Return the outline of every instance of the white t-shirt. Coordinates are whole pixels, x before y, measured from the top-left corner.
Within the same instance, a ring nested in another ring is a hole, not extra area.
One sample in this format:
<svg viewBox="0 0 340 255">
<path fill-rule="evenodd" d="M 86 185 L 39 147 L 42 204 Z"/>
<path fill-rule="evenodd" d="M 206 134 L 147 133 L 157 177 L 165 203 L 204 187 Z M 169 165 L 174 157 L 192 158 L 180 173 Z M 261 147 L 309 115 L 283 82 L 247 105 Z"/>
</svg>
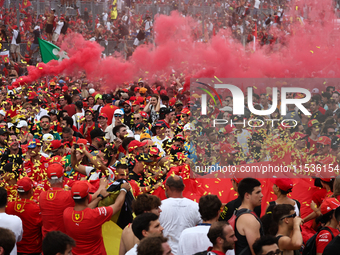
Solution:
<svg viewBox="0 0 340 255">
<path fill-rule="evenodd" d="M 163 141 L 167 140 L 168 139 L 170 138 L 168 137 L 166 137 L 162 140 L 158 139 L 157 135 L 152 137 L 153 145 L 156 145 L 160 152 L 160 154 L 162 157 L 165 156 L 166 153 L 165 152 L 162 147 L 163 143 Z"/>
<path fill-rule="evenodd" d="M 145 24 L 145 32 L 151 32 L 152 23 L 151 19 L 150 21 L 146 21 Z"/>
<path fill-rule="evenodd" d="M 249 153 L 248 142 L 250 138 L 251 140 L 251 136 L 248 130 L 242 129 L 242 133 L 235 133 L 235 137 L 237 138 L 237 142 L 240 144 L 245 155 L 247 155 Z"/>
<path fill-rule="evenodd" d="M 254 8 L 259 9 L 259 8 L 261 1 L 259 0 L 255 0 L 254 7 Z"/>
<path fill-rule="evenodd" d="M 132 248 L 126 253 L 124 254 L 127 255 L 137 255 L 137 248 L 138 244 L 136 244 L 132 247 L 134 248 Z"/>
<path fill-rule="evenodd" d="M 18 34 L 18 30 L 13 30 L 13 35 L 12 39 L 11 44 L 18 45 L 16 42 L 16 41 Z"/>
<path fill-rule="evenodd" d="M 59 35 L 60 35 L 62 27 L 63 27 L 64 23 L 63 21 L 58 21 L 56 25 L 56 27 L 54 33 L 58 34 Z"/>
<path fill-rule="evenodd" d="M 168 242 L 174 255 L 177 255 L 177 250 L 179 239 L 179 237 L 184 229 L 190 228 L 195 226 L 202 221 L 200 214 L 198 210 L 198 203 L 186 198 L 169 198 L 162 201 L 160 208 L 162 211 L 159 218 L 160 224 L 164 228 L 163 235 L 169 238 Z"/>
<path fill-rule="evenodd" d="M 80 124 L 80 120 L 83 119 L 81 118 L 85 116 L 85 113 L 83 109 L 82 108 L 82 113 L 77 113 L 72 116 L 73 121 L 74 123 L 74 127 L 75 125 L 78 130 L 79 130 L 81 125 Z"/>
<path fill-rule="evenodd" d="M 10 229 L 14 233 L 16 237 L 16 241 L 19 242 L 21 241 L 23 234 L 22 220 L 17 216 L 11 215 L 4 213 L 0 213 L 0 227 Z M 10 254 L 11 255 L 17 255 L 17 246 L 16 244 Z"/>
<path fill-rule="evenodd" d="M 199 225 L 195 227 L 185 229 L 181 234 L 179 240 L 177 255 L 184 255 L 193 254 L 207 250 L 209 246 L 210 247 L 213 246 L 208 237 L 207 234 L 209 231 L 211 225 L 210 224 L 208 225 Z M 226 254 L 229 255 L 235 255 L 235 254 L 234 250 L 228 250 Z"/>
</svg>

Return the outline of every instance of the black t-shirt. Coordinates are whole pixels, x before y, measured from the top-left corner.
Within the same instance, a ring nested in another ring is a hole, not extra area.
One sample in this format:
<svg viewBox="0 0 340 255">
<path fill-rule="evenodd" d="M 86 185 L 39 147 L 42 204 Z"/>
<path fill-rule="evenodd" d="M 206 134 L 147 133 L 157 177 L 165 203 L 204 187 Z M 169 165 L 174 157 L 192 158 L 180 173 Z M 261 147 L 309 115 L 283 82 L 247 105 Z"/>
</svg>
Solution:
<svg viewBox="0 0 340 255">
<path fill-rule="evenodd" d="M 126 125 L 131 129 L 133 125 L 133 116 L 134 114 L 132 113 L 128 115 L 124 114 L 124 124 Z"/>
<path fill-rule="evenodd" d="M 324 250 L 323 255 L 332 255 L 339 254 L 340 246 L 340 236 L 339 235 L 335 237 L 334 237 L 332 241 L 328 244 Z"/>
<path fill-rule="evenodd" d="M 35 30 L 33 31 L 34 37 L 33 45 L 34 44 L 39 44 L 38 38 L 40 38 L 40 31 L 39 30 Z"/>
<path fill-rule="evenodd" d="M 220 213 L 219 221 L 227 221 L 231 218 L 234 213 L 235 210 L 241 206 L 242 202 L 240 197 L 237 198 L 229 202 L 225 205 L 221 214 Z M 258 206 L 254 208 L 254 211 L 259 218 L 261 214 L 261 206 Z"/>
</svg>

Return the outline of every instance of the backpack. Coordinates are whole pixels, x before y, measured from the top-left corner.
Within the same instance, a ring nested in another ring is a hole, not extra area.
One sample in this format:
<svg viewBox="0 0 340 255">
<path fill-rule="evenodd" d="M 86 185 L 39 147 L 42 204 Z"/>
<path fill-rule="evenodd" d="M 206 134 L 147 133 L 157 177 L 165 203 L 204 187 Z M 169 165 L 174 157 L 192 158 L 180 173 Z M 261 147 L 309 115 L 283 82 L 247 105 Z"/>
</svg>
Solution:
<svg viewBox="0 0 340 255">
<path fill-rule="evenodd" d="M 302 255 L 315 255 L 317 254 L 316 249 L 316 239 L 318 234 L 323 230 L 327 230 L 331 235 L 333 240 L 334 236 L 331 230 L 327 227 L 323 227 L 307 241 L 304 249 Z"/>
<path fill-rule="evenodd" d="M 17 34 L 16 42 L 17 44 L 21 43 L 21 36 L 19 30 L 18 32 L 18 36 Z"/>
</svg>

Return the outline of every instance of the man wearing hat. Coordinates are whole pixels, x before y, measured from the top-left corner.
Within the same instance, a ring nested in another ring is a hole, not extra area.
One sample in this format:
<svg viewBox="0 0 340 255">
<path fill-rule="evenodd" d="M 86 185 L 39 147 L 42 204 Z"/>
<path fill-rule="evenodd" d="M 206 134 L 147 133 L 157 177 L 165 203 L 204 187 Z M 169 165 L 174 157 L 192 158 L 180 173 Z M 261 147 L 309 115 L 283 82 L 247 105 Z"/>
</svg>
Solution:
<svg viewBox="0 0 340 255">
<path fill-rule="evenodd" d="M 106 142 L 105 135 L 106 133 L 101 130 L 103 129 L 98 128 L 94 128 L 90 133 L 92 143 L 91 144 L 89 148 L 89 152 L 98 151 L 104 149 Z"/>
<path fill-rule="evenodd" d="M 98 117 L 98 121 L 100 125 L 102 130 L 105 131 L 108 127 L 108 115 L 105 113 L 100 113 Z"/>
<path fill-rule="evenodd" d="M 140 135 L 143 133 L 145 133 L 145 125 L 142 123 L 138 123 L 134 125 L 134 136 L 136 140 L 140 141 Z M 139 115 L 138 113 L 137 115 Z"/>
<path fill-rule="evenodd" d="M 313 156 L 317 157 L 317 161 L 318 160 L 322 159 L 328 156 L 330 152 L 331 143 L 331 139 L 329 137 L 325 136 L 320 136 L 317 140 L 316 149 L 317 147 L 317 153 Z"/>
<path fill-rule="evenodd" d="M 18 180 L 17 184 L 18 198 L 14 201 L 8 203 L 6 209 L 6 213 L 11 215 L 15 215 L 19 217 L 22 221 L 23 227 L 23 236 L 21 241 L 17 243 L 17 249 L 18 253 L 23 254 L 37 254 L 41 253 L 42 237 L 41 229 L 42 225 L 42 219 L 40 209 L 38 205 L 34 201 L 30 200 L 34 193 L 33 186 L 33 181 L 28 177 L 23 177 L 22 179 Z"/>
<path fill-rule="evenodd" d="M 65 150 L 65 146 L 64 142 L 63 142 L 60 140 L 53 140 L 54 141 L 51 141 L 50 145 L 50 149 L 53 157 L 54 156 L 59 156 L 63 157 L 64 156 L 66 152 Z"/>
<path fill-rule="evenodd" d="M 167 127 L 164 121 L 157 121 L 154 127 L 153 128 L 153 133 L 155 134 L 152 138 L 152 140 L 157 147 L 161 150 L 162 150 L 162 145 L 165 140 L 169 139 L 166 135 L 166 129 Z"/>
<path fill-rule="evenodd" d="M 41 144 L 41 142 L 37 139 L 33 139 L 29 141 L 27 149 L 26 158 L 24 163 L 25 173 L 26 171 L 28 177 L 32 178 L 33 180 L 37 182 L 42 180 L 46 177 L 44 176 L 50 160 L 44 157 L 40 154 Z"/>
<path fill-rule="evenodd" d="M 73 248 L 72 253 L 76 255 L 91 254 L 98 254 L 105 255 L 107 254 L 105 248 L 102 235 L 102 226 L 105 222 L 110 220 L 113 215 L 120 211 L 125 201 L 125 197 L 131 186 L 126 182 L 121 185 L 120 193 L 115 201 L 115 203 L 106 207 L 98 207 L 92 210 L 89 206 L 89 187 L 87 181 L 79 181 L 74 183 L 71 190 L 71 197 L 75 203 L 74 207 L 66 208 L 63 214 L 63 221 L 65 224 L 66 233 L 76 241 L 77 246 Z M 106 187 L 101 187 L 99 188 L 104 191 L 96 197 L 93 202 L 98 203 L 104 196 L 102 195 L 106 193 Z"/>
<path fill-rule="evenodd" d="M 143 153 L 144 149 L 144 148 L 147 144 L 147 142 L 146 141 L 142 142 L 139 142 L 138 140 L 134 140 L 129 143 L 128 148 L 129 154 L 133 154 L 131 155 L 136 156 L 142 153 Z"/>
</svg>

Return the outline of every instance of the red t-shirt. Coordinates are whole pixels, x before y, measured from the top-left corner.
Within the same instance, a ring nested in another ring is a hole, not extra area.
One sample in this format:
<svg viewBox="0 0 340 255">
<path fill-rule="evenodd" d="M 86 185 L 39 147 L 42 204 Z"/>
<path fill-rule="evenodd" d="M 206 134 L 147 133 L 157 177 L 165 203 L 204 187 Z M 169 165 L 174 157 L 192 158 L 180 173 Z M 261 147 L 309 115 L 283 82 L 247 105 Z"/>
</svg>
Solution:
<svg viewBox="0 0 340 255">
<path fill-rule="evenodd" d="M 315 141 L 311 139 L 310 138 L 309 136 L 308 138 L 309 148 L 309 152 L 310 154 L 314 154 L 317 153 L 317 149 L 316 147 L 317 141 Z"/>
<path fill-rule="evenodd" d="M 114 112 L 116 109 L 120 109 L 118 107 L 111 104 L 106 104 L 105 106 L 100 109 L 100 113 L 104 113 L 107 114 L 108 118 L 108 120 L 107 125 L 111 125 L 112 124 L 113 114 L 114 116 Z"/>
<path fill-rule="evenodd" d="M 325 198 L 329 198 L 333 193 L 331 191 L 327 192 L 326 189 L 322 188 L 322 189 L 315 191 L 312 196 L 312 200 L 315 202 L 318 207 L 319 207 Z"/>
<path fill-rule="evenodd" d="M 332 240 L 333 239 L 331 233 L 327 230 L 324 230 L 320 231 L 316 238 L 316 245 L 317 253 L 323 253 L 323 252 L 325 248 Z M 331 227 L 328 227 L 332 232 L 335 238 L 340 232 L 338 230 Z"/>
<path fill-rule="evenodd" d="M 42 219 L 40 209 L 38 205 L 34 202 L 30 200 L 26 199 L 18 199 L 18 201 L 13 202 L 9 202 L 6 208 L 6 213 L 9 214 L 18 216 L 22 220 L 23 226 L 23 236 L 21 241 L 17 243 L 17 249 L 18 253 L 39 253 L 43 250 L 41 249 L 42 243 L 42 234 L 41 230 L 42 224 Z"/>
<path fill-rule="evenodd" d="M 86 123 L 82 124 L 79 131 L 80 131 L 80 132 L 84 137 L 84 138 L 88 140 L 91 145 L 92 141 L 90 133 L 94 128 L 95 130 L 96 125 L 99 128 L 101 128 L 100 124 L 95 125 L 97 124 L 94 121 L 93 123 L 88 129 L 86 136 L 84 134 L 86 127 Z"/>
<path fill-rule="evenodd" d="M 94 209 L 88 208 L 81 211 L 75 211 L 73 207 L 65 209 L 63 216 L 64 223 L 66 230 L 66 234 L 73 238 L 76 242 L 77 246 L 72 249 L 72 253 L 75 255 L 107 255 L 105 248 L 102 236 L 102 226 L 105 222 L 110 220 L 113 214 L 113 210 L 112 207 L 99 207 Z"/>
<path fill-rule="evenodd" d="M 41 192 L 39 200 L 39 205 L 41 210 L 43 226 L 42 229 L 43 238 L 48 232 L 57 230 L 61 231 L 65 233 L 65 228 L 63 218 L 63 214 L 64 210 L 68 207 L 73 207 L 75 204 L 73 199 L 71 195 L 71 191 L 66 191 L 60 188 L 51 188 L 50 190 Z"/>
<path fill-rule="evenodd" d="M 62 109 L 67 111 L 69 116 L 72 117 L 75 113 L 76 115 L 76 108 L 74 104 L 69 104 L 71 105 L 67 105 Z"/>
</svg>

